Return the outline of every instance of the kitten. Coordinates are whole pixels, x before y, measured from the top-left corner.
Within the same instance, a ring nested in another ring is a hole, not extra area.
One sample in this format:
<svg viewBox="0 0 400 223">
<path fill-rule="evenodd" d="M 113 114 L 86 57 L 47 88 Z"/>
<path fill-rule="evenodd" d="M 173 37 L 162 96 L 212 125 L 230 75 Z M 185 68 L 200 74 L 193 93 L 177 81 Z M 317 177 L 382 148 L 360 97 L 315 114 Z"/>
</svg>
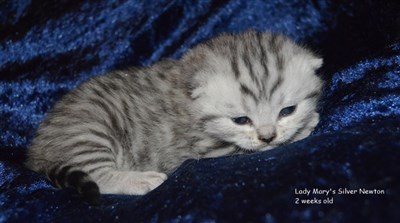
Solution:
<svg viewBox="0 0 400 223">
<path fill-rule="evenodd" d="M 322 60 L 306 49 L 297 45 L 286 37 L 275 34 L 250 31 L 240 34 L 219 36 L 195 47 L 187 53 L 178 61 L 164 60 L 146 68 L 132 68 L 93 78 L 65 96 L 55 106 L 41 125 L 29 151 L 27 166 L 33 170 L 44 174 L 58 187 L 74 187 L 92 204 L 98 203 L 100 193 L 141 195 L 151 191 L 167 179 L 167 175 L 185 160 L 238 154 L 251 151 L 263 151 L 307 137 L 320 120 L 316 110 L 317 102 L 321 91 L 322 81 L 314 72 L 322 65 Z"/>
</svg>

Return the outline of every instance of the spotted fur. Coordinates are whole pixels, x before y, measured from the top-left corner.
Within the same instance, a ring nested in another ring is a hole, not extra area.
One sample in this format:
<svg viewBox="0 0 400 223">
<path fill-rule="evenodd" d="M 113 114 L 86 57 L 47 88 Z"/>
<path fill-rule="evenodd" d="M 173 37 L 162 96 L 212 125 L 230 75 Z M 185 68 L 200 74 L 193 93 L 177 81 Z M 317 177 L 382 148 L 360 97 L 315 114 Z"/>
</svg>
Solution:
<svg viewBox="0 0 400 223">
<path fill-rule="evenodd" d="M 219 36 L 195 47 L 184 55 L 180 60 L 164 60 L 146 68 L 132 68 L 93 78 L 65 96 L 55 106 L 40 126 L 36 136 L 29 150 L 28 167 L 44 174 L 58 187 L 76 187 L 91 203 L 98 203 L 99 193 L 136 194 L 144 194 L 160 185 L 174 169 L 187 159 L 197 159 L 205 157 L 216 157 L 269 149 L 307 137 L 319 121 L 319 117 L 316 108 L 323 81 L 314 72 L 322 65 L 322 60 L 306 49 L 301 47 L 282 35 L 249 31 L 241 34 Z M 288 105 L 293 107 L 282 112 Z"/>
</svg>

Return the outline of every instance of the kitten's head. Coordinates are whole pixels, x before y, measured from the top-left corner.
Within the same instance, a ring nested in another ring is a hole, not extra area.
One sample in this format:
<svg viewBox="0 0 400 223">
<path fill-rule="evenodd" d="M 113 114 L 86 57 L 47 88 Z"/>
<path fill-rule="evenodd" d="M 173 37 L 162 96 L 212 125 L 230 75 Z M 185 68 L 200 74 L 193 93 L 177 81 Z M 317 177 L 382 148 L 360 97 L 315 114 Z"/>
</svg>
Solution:
<svg viewBox="0 0 400 223">
<path fill-rule="evenodd" d="M 247 32 L 239 35 L 223 35 L 198 46 L 189 52 L 183 59 L 187 63 L 192 67 L 191 89 L 190 93 L 194 104 L 195 114 L 201 127 L 208 135 L 219 140 L 234 144 L 238 147 L 247 150 L 264 150 L 301 139 L 309 135 L 318 122 L 319 117 L 316 111 L 317 103 L 321 91 L 322 81 L 314 72 L 322 65 L 322 59 L 315 56 L 308 50 L 299 46 L 284 36 L 266 33 Z"/>
</svg>

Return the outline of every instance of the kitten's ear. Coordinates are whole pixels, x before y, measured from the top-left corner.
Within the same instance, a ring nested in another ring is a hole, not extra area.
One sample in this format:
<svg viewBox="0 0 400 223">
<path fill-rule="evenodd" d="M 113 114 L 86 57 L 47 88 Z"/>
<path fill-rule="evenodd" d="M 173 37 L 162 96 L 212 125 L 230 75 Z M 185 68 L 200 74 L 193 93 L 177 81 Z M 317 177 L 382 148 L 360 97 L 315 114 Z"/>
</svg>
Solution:
<svg viewBox="0 0 400 223">
<path fill-rule="evenodd" d="M 194 50 L 192 50 L 182 57 L 180 61 L 181 73 L 184 78 L 183 77 L 185 84 L 186 90 L 186 94 L 193 99 L 197 97 L 194 93 L 194 91 L 198 88 L 201 83 L 201 78 L 199 78 L 199 71 L 205 67 L 203 64 L 204 60 L 203 56 L 200 54 L 196 54 L 192 52 Z"/>
<path fill-rule="evenodd" d="M 323 63 L 323 59 L 321 58 L 312 58 L 310 62 L 312 66 L 315 70 L 319 69 L 322 65 Z"/>
</svg>

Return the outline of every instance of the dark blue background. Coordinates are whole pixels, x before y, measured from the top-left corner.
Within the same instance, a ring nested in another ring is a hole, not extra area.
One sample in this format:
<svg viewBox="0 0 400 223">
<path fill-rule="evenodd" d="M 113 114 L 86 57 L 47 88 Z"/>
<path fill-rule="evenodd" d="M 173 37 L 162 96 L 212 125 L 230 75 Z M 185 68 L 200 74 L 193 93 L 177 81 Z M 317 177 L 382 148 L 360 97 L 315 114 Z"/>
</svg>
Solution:
<svg viewBox="0 0 400 223">
<path fill-rule="evenodd" d="M 77 221 L 180 222 L 396 222 L 400 217 L 400 164 L 400 22 L 398 1 L 271 0 L 267 1 L 255 0 L 223 1 L 149 0 L 72 1 L 7 0 L 0 3 L 0 222 L 11 221 L 72 222 Z M 325 64 L 320 74 L 327 81 L 321 109 L 321 121 L 312 136 L 302 141 L 280 148 L 256 154 L 186 162 L 159 188 L 145 196 L 104 195 L 101 207 L 90 207 L 71 189 L 57 190 L 42 176 L 28 170 L 22 166 L 26 150 L 41 120 L 60 97 L 90 77 L 132 65 L 149 65 L 165 57 L 179 58 L 189 48 L 199 42 L 225 32 L 240 32 L 251 28 L 261 31 L 269 30 L 283 33 L 309 46 L 324 57 Z M 330 205 L 295 205 L 295 198 L 294 189 L 313 188 L 336 189 L 351 188 L 385 189 L 385 195 L 333 195 L 334 203 Z"/>
</svg>

